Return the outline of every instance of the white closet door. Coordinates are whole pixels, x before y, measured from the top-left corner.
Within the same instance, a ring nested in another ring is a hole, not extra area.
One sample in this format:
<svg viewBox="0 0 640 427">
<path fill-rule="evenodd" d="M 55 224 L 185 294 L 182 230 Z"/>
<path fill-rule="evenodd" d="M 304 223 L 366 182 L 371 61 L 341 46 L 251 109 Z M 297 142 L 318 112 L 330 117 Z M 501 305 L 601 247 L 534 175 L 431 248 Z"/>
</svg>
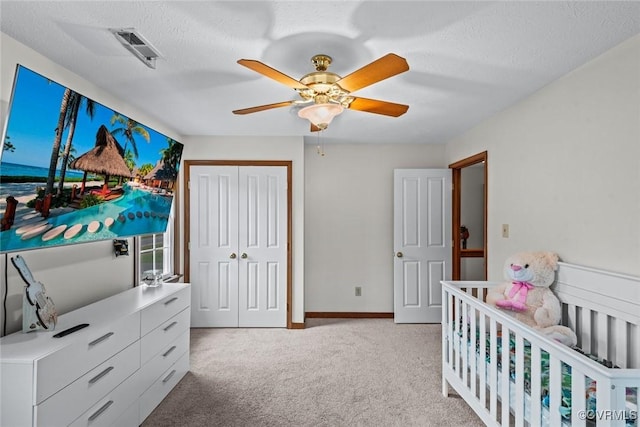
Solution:
<svg viewBox="0 0 640 427">
<path fill-rule="evenodd" d="M 190 278 L 192 285 L 192 310 L 191 323 L 192 327 L 238 327 L 238 166 L 191 166 L 190 171 Z"/>
<path fill-rule="evenodd" d="M 452 242 L 451 229 L 451 171 L 447 169 L 403 169 L 394 171 L 394 318 L 396 323 L 439 323 L 441 319 L 441 280 L 451 279 L 451 246 Z"/>
<path fill-rule="evenodd" d="M 256 167 L 248 166 L 240 168 L 239 179 L 239 250 L 240 256 L 239 287 L 239 327 L 286 327 L 287 233 L 287 167 Z"/>
<path fill-rule="evenodd" d="M 192 327 L 286 327 L 287 253 L 287 168 L 267 166 L 190 166 L 190 279 L 192 286 Z"/>
</svg>

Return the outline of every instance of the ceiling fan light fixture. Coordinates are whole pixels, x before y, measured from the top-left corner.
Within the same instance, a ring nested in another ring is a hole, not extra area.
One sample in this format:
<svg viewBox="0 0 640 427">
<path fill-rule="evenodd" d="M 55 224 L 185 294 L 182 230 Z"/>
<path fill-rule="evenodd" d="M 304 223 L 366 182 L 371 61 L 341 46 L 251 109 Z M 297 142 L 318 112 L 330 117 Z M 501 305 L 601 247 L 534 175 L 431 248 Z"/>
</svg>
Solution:
<svg viewBox="0 0 640 427">
<path fill-rule="evenodd" d="M 305 75 L 299 81 L 259 61 L 248 59 L 241 59 L 236 62 L 242 65 L 293 89 L 299 94 L 302 100 L 281 102 L 237 110 L 233 110 L 233 114 L 247 114 L 287 106 L 313 102 L 314 105 L 301 109 L 298 113 L 299 117 L 307 119 L 311 122 L 311 132 L 326 129 L 329 123 L 346 109 L 356 110 L 394 117 L 398 117 L 406 112 L 410 106 L 390 102 L 351 96 L 351 93 L 393 76 L 409 70 L 409 66 L 405 58 L 390 53 L 343 77 L 331 72 L 326 71 L 332 59 L 326 55 L 316 55 L 311 59 L 317 71 Z"/>
<path fill-rule="evenodd" d="M 344 111 L 344 107 L 342 105 L 331 103 L 317 103 L 319 104 L 314 104 L 301 109 L 298 113 L 299 117 L 309 120 L 310 123 L 322 130 L 326 129 L 333 119 L 336 116 L 340 114 Z"/>
</svg>

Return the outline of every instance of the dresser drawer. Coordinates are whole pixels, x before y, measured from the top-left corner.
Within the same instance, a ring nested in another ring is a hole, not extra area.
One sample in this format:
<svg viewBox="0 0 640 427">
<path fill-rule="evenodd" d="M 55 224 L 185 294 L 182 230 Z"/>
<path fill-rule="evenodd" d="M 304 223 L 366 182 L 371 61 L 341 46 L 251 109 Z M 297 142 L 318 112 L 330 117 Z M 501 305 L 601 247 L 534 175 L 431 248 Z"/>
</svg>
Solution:
<svg viewBox="0 0 640 427">
<path fill-rule="evenodd" d="M 114 321 L 107 326 L 90 326 L 83 331 L 83 339 L 77 340 L 72 344 L 37 361 L 36 403 L 39 404 L 59 390 L 63 388 L 139 339 L 140 335 L 140 313 L 137 312 L 126 317 Z M 63 340 L 68 337 L 58 338 Z"/>
<path fill-rule="evenodd" d="M 169 343 L 179 336 L 185 331 L 189 329 L 190 323 L 190 309 L 184 309 L 181 312 L 167 320 L 158 327 L 146 335 L 142 337 L 141 356 L 141 362 L 143 365 Z"/>
<path fill-rule="evenodd" d="M 115 422 L 111 424 L 114 427 L 137 427 L 140 425 L 139 420 L 139 402 L 136 400 Z"/>
<path fill-rule="evenodd" d="M 187 352 L 180 357 L 177 362 L 162 374 L 156 381 L 140 398 L 140 423 L 146 419 L 156 407 L 169 393 L 189 370 L 189 353 Z"/>
<path fill-rule="evenodd" d="M 139 378 L 141 389 L 141 394 L 145 391 L 158 379 L 160 375 L 168 370 L 183 354 L 189 351 L 190 331 L 186 330 L 178 337 L 174 341 L 165 344 L 163 348 L 152 358 L 146 363 L 141 366 Z"/>
<path fill-rule="evenodd" d="M 111 426 L 129 409 L 139 396 L 136 392 L 137 372 L 136 372 L 116 388 L 103 397 L 88 410 L 85 412 L 70 425 L 72 427 L 94 427 Z"/>
<path fill-rule="evenodd" d="M 185 288 L 165 298 L 151 306 L 143 310 L 141 314 L 141 336 L 145 335 L 184 309 L 190 305 L 190 286 L 183 286 Z"/>
<path fill-rule="evenodd" d="M 107 394 L 139 369 L 140 342 L 137 341 L 115 355 L 74 382 L 35 407 L 35 414 L 38 426 L 50 426 L 54 427 L 67 425 L 77 418 L 103 396 Z"/>
</svg>

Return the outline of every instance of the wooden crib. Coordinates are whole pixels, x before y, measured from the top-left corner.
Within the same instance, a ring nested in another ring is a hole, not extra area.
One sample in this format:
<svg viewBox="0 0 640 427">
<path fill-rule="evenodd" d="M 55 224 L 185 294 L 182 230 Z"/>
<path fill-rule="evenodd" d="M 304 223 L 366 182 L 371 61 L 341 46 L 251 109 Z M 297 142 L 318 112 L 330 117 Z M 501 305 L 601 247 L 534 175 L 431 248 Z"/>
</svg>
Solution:
<svg viewBox="0 0 640 427">
<path fill-rule="evenodd" d="M 561 301 L 563 314 L 562 323 L 577 333 L 579 348 L 570 348 L 543 336 L 503 311 L 483 302 L 487 290 L 497 282 L 442 281 L 442 360 L 443 394 L 447 398 L 450 385 L 474 410 L 486 425 L 493 426 L 593 426 L 640 426 L 638 418 L 638 400 L 640 384 L 640 278 L 560 262 L 556 281 L 552 288 Z"/>
</svg>

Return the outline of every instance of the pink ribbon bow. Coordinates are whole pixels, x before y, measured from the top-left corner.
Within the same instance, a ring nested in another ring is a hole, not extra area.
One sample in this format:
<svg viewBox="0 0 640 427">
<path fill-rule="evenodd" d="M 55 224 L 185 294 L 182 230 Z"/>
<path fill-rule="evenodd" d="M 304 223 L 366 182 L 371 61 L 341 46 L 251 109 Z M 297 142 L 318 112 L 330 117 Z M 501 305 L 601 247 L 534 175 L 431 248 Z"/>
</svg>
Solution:
<svg viewBox="0 0 640 427">
<path fill-rule="evenodd" d="M 523 297 L 522 300 L 524 301 L 527 295 L 528 291 L 534 287 L 533 285 L 527 282 L 519 281 L 513 281 L 512 283 L 513 285 L 509 293 L 509 298 L 513 298 L 521 289 L 523 291 L 521 295 Z"/>
</svg>

